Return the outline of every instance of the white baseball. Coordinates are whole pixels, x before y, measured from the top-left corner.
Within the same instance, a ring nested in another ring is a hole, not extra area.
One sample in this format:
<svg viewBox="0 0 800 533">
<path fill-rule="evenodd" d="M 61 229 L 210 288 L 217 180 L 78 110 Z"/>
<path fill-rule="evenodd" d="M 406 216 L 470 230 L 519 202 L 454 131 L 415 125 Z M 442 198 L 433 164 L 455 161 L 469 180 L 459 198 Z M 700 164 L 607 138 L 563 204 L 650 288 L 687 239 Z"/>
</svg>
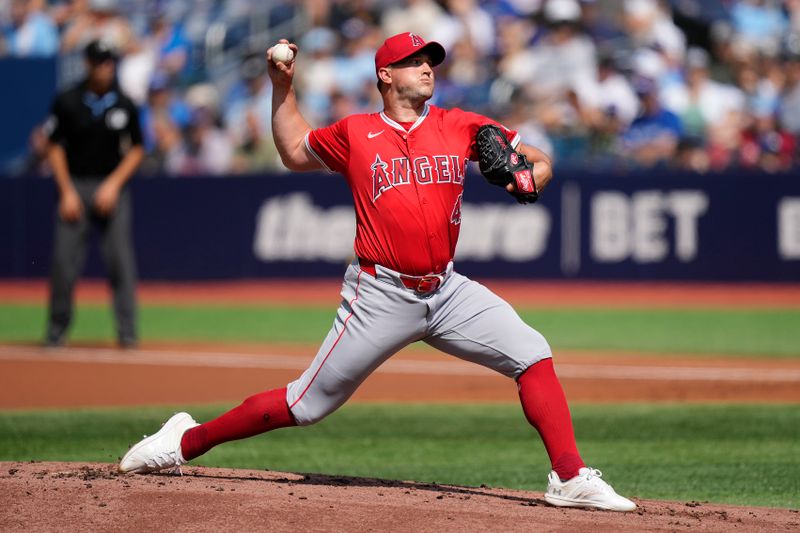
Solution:
<svg viewBox="0 0 800 533">
<path fill-rule="evenodd" d="M 282 43 L 278 43 L 272 47 L 272 52 L 271 57 L 274 62 L 280 62 L 288 64 L 293 60 L 294 54 L 288 44 Z"/>
</svg>

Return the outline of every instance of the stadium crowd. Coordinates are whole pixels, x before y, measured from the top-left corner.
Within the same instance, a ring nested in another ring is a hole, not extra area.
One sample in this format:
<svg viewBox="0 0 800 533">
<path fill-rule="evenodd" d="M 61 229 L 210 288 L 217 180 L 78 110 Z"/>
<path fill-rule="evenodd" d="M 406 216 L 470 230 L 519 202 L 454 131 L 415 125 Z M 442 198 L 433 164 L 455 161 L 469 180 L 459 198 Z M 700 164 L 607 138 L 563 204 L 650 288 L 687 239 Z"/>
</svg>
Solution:
<svg viewBox="0 0 800 533">
<path fill-rule="evenodd" d="M 230 175 L 282 169 L 270 135 L 271 89 L 264 58 L 265 46 L 283 36 L 299 44 L 297 88 L 305 115 L 319 127 L 354 112 L 376 112 L 380 101 L 375 87 L 374 52 L 386 36 L 408 30 L 445 45 L 448 60 L 438 69 L 434 104 L 483 112 L 520 131 L 524 141 L 552 154 L 557 165 L 618 172 L 647 168 L 679 168 L 703 173 L 741 167 L 779 173 L 800 165 L 800 0 L 383 0 L 196 0 L 62 0 L 0 0 L 0 55 L 34 57 L 76 54 L 92 39 L 103 38 L 119 49 L 118 77 L 121 87 L 140 107 L 148 156 L 141 173 L 155 175 Z M 224 28 L 223 48 L 235 52 L 234 79 L 209 66 L 208 45 L 214 29 Z M 31 137 L 32 152 L 42 150 L 43 134 L 34 132 Z"/>
</svg>

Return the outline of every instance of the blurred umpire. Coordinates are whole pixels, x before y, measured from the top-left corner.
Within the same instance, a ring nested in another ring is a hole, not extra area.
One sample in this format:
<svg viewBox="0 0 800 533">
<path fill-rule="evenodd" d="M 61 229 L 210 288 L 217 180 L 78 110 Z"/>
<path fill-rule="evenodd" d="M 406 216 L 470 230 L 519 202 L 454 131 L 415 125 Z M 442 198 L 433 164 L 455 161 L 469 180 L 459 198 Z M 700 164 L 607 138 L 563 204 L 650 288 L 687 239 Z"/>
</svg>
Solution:
<svg viewBox="0 0 800 533">
<path fill-rule="evenodd" d="M 143 158 L 142 136 L 136 107 L 130 99 L 121 93 L 116 81 L 117 54 L 110 45 L 102 41 L 93 41 L 85 49 L 87 76 L 79 85 L 56 95 L 51 114 L 45 126 L 50 141 L 47 156 L 53 171 L 59 194 L 52 264 L 49 318 L 45 341 L 48 346 L 63 345 L 72 318 L 74 285 L 84 265 L 91 227 L 100 232 L 102 253 L 113 294 L 113 306 L 120 347 L 135 347 L 137 342 L 136 268 L 132 239 L 132 213 L 130 193 L 126 185 Z"/>
</svg>

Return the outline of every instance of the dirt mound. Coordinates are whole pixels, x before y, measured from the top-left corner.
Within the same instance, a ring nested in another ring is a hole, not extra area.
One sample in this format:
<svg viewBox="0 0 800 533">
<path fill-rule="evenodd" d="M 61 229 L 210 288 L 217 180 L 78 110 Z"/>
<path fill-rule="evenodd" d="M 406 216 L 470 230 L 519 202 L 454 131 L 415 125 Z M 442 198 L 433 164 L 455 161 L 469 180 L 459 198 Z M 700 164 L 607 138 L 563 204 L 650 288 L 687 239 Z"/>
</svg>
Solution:
<svg viewBox="0 0 800 533">
<path fill-rule="evenodd" d="M 0 522 L 4 531 L 124 530 L 181 531 L 259 530 L 268 531 L 477 531 L 585 530 L 626 531 L 656 530 L 673 531 L 764 531 L 791 530 L 800 526 L 800 513 L 796 510 L 715 505 L 698 502 L 664 502 L 637 500 L 640 509 L 630 514 L 553 508 L 545 504 L 540 493 L 482 487 L 476 488 L 423 483 L 334 476 L 194 467 L 184 468 L 184 475 L 118 475 L 113 464 L 0 462 Z"/>
</svg>

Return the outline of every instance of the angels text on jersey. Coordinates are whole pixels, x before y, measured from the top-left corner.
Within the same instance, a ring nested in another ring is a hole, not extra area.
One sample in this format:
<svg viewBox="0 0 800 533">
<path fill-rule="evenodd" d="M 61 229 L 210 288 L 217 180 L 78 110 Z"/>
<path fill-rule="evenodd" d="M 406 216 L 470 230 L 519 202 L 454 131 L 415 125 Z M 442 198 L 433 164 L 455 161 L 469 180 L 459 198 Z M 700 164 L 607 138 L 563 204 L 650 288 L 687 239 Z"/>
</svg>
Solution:
<svg viewBox="0 0 800 533">
<path fill-rule="evenodd" d="M 422 185 L 442 184 L 446 183 L 463 184 L 468 159 L 453 155 L 425 155 L 414 158 L 413 161 L 405 157 L 382 160 L 380 154 L 376 154 L 375 159 L 371 166 L 372 187 L 373 193 L 372 198 L 375 203 L 385 191 L 391 188 L 410 184 L 413 176 L 417 184 Z"/>
</svg>

